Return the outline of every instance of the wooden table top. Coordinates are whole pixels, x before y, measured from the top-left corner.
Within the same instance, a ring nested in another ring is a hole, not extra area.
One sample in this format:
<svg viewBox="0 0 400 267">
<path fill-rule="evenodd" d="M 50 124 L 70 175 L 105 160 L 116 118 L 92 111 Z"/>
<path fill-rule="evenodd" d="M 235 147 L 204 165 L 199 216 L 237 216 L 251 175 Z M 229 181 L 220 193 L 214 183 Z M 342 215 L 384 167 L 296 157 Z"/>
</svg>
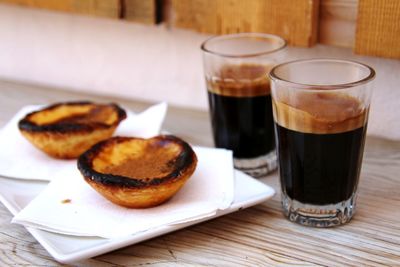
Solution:
<svg viewBox="0 0 400 267">
<path fill-rule="evenodd" d="M 74 266 L 128 266 L 147 265 L 168 266 L 172 265 L 243 266 L 295 266 L 299 265 L 348 266 L 400 266 L 400 143 L 368 136 L 364 157 L 359 188 L 357 213 L 349 224 L 331 229 L 318 229 L 301 226 L 286 220 L 282 214 L 280 200 L 278 174 L 273 174 L 260 180 L 273 187 L 278 193 L 271 199 L 262 204 L 168 234 L 87 260 L 77 262 Z M 34 86 L 0 81 L 0 128 L 24 105 L 83 99 L 118 102 L 125 107 L 137 111 L 145 109 L 150 103 L 97 96 L 52 89 L 41 86 Z M 11 224 L 12 214 L 0 203 L 0 266 L 22 265 L 53 266 L 59 265 L 36 240 L 20 225 Z M 170 107 L 163 128 L 197 145 L 212 146 L 210 126 L 207 113 L 174 107 Z"/>
</svg>

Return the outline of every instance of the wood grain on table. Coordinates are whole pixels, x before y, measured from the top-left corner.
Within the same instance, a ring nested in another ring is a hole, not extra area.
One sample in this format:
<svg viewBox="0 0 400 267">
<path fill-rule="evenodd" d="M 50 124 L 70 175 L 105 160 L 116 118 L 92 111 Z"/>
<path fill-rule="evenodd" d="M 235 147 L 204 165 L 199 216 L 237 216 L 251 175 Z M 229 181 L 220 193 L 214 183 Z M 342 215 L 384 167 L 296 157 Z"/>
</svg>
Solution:
<svg viewBox="0 0 400 267">
<path fill-rule="evenodd" d="M 328 266 L 400 266 L 400 143 L 378 138 L 368 137 L 360 181 L 356 215 L 348 225 L 327 229 L 318 229 L 301 226 L 288 221 L 282 215 L 281 210 L 278 175 L 275 173 L 260 180 L 275 188 L 278 193 L 272 199 L 262 204 L 203 223 L 90 259 L 78 262 L 73 266 L 131 266 L 146 265 L 169 266 L 173 265 L 188 266 L 196 265 L 219 266 L 309 266 L 317 265 Z M 70 92 L 51 88 L 0 81 L 0 126 L 3 126 L 23 105 L 82 99 L 98 101 L 114 101 L 135 111 L 140 111 L 153 104 Z M 33 237 L 22 226 L 9 223 L 13 215 L 0 203 L 0 266 L 30 265 L 39 266 L 55 266 L 59 265 Z M 212 146 L 211 132 L 207 113 L 174 107 L 170 107 L 163 128 L 197 145 Z"/>
</svg>

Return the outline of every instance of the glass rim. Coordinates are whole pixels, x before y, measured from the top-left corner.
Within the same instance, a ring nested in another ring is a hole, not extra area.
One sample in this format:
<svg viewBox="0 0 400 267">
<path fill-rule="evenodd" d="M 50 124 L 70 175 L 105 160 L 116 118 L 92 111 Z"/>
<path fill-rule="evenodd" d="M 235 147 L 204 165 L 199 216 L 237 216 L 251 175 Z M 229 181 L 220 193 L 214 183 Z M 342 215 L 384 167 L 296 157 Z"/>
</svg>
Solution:
<svg viewBox="0 0 400 267">
<path fill-rule="evenodd" d="M 234 34 L 229 34 L 219 35 L 213 36 L 205 40 L 201 45 L 201 50 L 204 52 L 215 55 L 228 58 L 241 58 L 256 57 L 271 54 L 281 50 L 285 48 L 287 44 L 286 40 L 281 37 L 277 35 L 265 33 L 238 33 Z M 225 40 L 241 38 L 255 38 L 253 37 L 268 39 L 272 39 L 277 40 L 282 43 L 280 46 L 274 49 L 269 49 L 262 52 L 242 54 L 239 55 L 220 52 L 215 51 L 211 50 L 206 47 L 210 42 Z"/>
<path fill-rule="evenodd" d="M 303 89 L 307 89 L 314 90 L 312 89 L 331 90 L 337 90 L 349 88 L 361 85 L 367 83 L 375 78 L 376 74 L 375 70 L 371 67 L 363 63 L 357 61 L 331 58 L 314 58 L 310 59 L 303 59 L 290 61 L 279 64 L 273 67 L 269 73 L 269 78 L 273 81 L 279 81 L 292 86 Z M 369 74 L 362 78 L 352 82 L 343 83 L 327 84 L 318 85 L 314 84 L 310 84 L 295 82 L 280 77 L 275 73 L 278 69 L 288 65 L 300 63 L 309 63 L 311 62 L 332 62 L 348 64 L 354 65 L 368 70 Z"/>
</svg>

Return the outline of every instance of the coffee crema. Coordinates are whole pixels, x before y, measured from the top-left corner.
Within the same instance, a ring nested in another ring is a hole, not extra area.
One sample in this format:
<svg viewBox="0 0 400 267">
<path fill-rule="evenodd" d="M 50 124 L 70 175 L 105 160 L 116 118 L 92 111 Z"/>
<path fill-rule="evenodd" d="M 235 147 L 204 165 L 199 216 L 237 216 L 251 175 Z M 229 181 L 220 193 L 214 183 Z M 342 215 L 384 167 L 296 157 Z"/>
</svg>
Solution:
<svg viewBox="0 0 400 267">
<path fill-rule="evenodd" d="M 367 120 L 368 108 L 364 108 L 362 104 L 358 100 L 353 97 L 339 93 L 332 93 L 328 92 L 320 93 L 297 93 L 294 101 L 290 102 L 284 98 L 273 101 L 274 119 L 279 125 L 288 129 L 305 133 L 325 134 L 332 133 L 339 133 L 353 130 L 364 126 Z"/>
<path fill-rule="evenodd" d="M 208 91 L 219 95 L 237 97 L 241 97 L 262 96 L 270 94 L 270 81 L 267 75 L 272 67 L 268 65 L 250 64 L 242 64 L 240 65 L 226 65 L 222 66 L 217 75 L 217 78 L 212 79 L 208 78 L 207 83 Z"/>
</svg>

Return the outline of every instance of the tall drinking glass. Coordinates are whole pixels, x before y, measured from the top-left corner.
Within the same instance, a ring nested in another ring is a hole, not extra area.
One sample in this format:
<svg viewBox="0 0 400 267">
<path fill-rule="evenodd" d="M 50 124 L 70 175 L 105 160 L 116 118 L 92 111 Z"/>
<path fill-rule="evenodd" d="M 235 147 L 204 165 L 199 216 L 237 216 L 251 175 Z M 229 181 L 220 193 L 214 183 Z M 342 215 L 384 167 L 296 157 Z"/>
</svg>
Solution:
<svg viewBox="0 0 400 267">
<path fill-rule="evenodd" d="M 286 43 L 283 39 L 275 35 L 256 33 L 244 33 L 240 34 L 224 35 L 211 38 L 202 44 L 204 69 L 207 86 L 210 111 L 215 146 L 233 150 L 235 168 L 242 170 L 255 177 L 260 177 L 276 169 L 277 164 L 275 146 L 270 89 L 270 82 L 267 73 L 281 60 Z"/>
<path fill-rule="evenodd" d="M 328 227 L 343 224 L 350 221 L 355 211 L 357 186 L 361 169 L 372 87 L 371 81 L 375 78 L 375 71 L 369 66 L 359 63 L 345 60 L 327 59 L 312 59 L 295 61 L 284 63 L 273 68 L 270 73 L 272 84 L 272 95 L 280 178 L 281 182 L 283 210 L 286 216 L 292 221 L 305 225 L 320 227 Z"/>
</svg>

